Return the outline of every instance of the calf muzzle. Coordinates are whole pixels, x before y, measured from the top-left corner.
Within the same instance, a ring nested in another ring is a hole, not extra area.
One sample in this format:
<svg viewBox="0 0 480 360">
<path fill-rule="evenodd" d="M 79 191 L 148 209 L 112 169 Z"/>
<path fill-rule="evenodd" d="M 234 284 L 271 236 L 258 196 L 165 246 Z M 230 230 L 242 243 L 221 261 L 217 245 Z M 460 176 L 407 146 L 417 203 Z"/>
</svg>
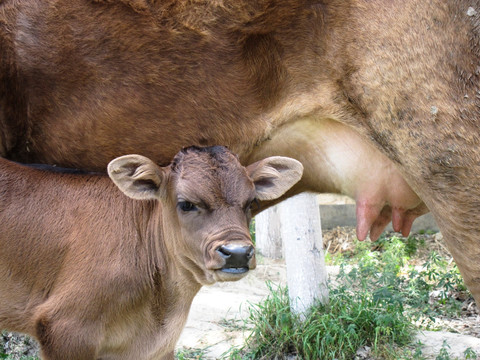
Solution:
<svg viewBox="0 0 480 360">
<path fill-rule="evenodd" d="M 254 247 L 250 245 L 246 246 L 235 244 L 228 244 L 220 246 L 216 249 L 217 253 L 225 260 L 225 264 L 220 270 L 227 273 L 240 274 L 249 271 L 249 263 L 253 256 L 255 252 Z"/>
</svg>

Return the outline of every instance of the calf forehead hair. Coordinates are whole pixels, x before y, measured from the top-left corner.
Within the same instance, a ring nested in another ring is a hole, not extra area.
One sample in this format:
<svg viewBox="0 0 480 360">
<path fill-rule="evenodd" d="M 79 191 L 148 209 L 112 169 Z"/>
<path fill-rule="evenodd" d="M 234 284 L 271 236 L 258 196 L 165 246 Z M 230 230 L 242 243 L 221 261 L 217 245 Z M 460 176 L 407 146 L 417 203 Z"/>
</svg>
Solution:
<svg viewBox="0 0 480 360">
<path fill-rule="evenodd" d="M 189 197 L 190 201 L 199 201 L 208 202 L 204 205 L 213 206 L 220 206 L 219 202 L 224 202 L 230 205 L 238 204 L 242 205 L 246 201 L 253 195 L 254 187 L 253 183 L 247 174 L 245 169 L 240 163 L 237 156 L 225 147 L 221 146 L 201 147 L 194 146 L 185 148 L 176 155 L 171 165 L 173 174 L 176 174 L 177 180 L 177 191 L 181 197 L 183 195 Z"/>
<path fill-rule="evenodd" d="M 204 147 L 194 146 L 190 146 L 182 149 L 174 158 L 172 162 L 172 170 L 177 171 L 179 166 L 180 166 L 184 163 L 199 161 L 205 161 L 199 159 L 204 159 L 209 157 L 214 165 L 218 165 L 227 164 L 234 159 L 238 162 L 238 157 L 233 153 L 225 146 L 208 146 Z M 208 157 L 201 157 L 206 154 Z"/>
</svg>

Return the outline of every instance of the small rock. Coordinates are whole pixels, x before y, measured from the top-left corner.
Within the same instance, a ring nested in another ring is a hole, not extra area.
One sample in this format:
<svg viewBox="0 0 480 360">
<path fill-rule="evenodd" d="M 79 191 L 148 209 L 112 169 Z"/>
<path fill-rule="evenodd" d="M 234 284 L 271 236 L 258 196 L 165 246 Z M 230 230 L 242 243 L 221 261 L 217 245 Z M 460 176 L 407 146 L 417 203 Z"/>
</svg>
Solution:
<svg viewBox="0 0 480 360">
<path fill-rule="evenodd" d="M 467 11 L 467 15 L 470 16 L 474 16 L 478 13 L 476 11 L 473 7 L 469 7 Z"/>
<path fill-rule="evenodd" d="M 462 359 L 464 358 L 463 353 L 469 348 L 478 355 L 480 355 L 480 339 L 474 337 L 454 333 L 444 332 L 422 331 L 416 335 L 416 341 L 419 341 L 423 344 L 422 349 L 422 355 L 427 359 L 436 359 L 440 349 L 446 344 L 449 355 L 453 359 L 457 358 Z"/>
<path fill-rule="evenodd" d="M 443 236 L 441 232 L 437 232 L 439 233 L 434 234 L 434 240 L 438 242 L 441 242 L 443 240 Z"/>
<path fill-rule="evenodd" d="M 10 332 L 4 332 L 0 337 L 0 345 L 4 353 L 9 355 L 9 358 L 13 360 L 19 359 L 26 356 L 29 357 L 34 357 L 38 356 L 39 352 L 39 347 L 35 340 L 26 335 L 18 334 Z"/>
<path fill-rule="evenodd" d="M 357 351 L 354 359 L 357 360 L 371 359 L 371 348 L 368 346 L 364 346 L 360 348 Z"/>
</svg>

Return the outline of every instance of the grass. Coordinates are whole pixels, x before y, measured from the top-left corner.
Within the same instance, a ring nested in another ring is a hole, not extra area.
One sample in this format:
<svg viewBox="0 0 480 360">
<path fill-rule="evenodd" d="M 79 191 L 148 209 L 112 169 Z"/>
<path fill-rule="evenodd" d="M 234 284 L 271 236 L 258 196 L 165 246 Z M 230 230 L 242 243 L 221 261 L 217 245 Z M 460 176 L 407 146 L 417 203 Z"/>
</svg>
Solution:
<svg viewBox="0 0 480 360">
<path fill-rule="evenodd" d="M 457 316 L 460 312 L 463 299 L 469 296 L 456 266 L 450 261 L 434 252 L 430 253 L 420 262 L 411 258 L 420 251 L 426 253 L 425 244 L 412 238 L 393 237 L 383 237 L 375 243 L 357 242 L 353 252 L 329 258 L 330 262 L 339 264 L 340 270 L 336 280 L 330 284 L 330 301 L 328 305 L 315 305 L 303 323 L 290 310 L 287 287 L 274 288 L 270 285 L 270 295 L 264 302 L 251 308 L 247 324 L 254 329 L 243 347 L 234 349 L 227 355 L 231 359 L 280 359 L 289 354 L 297 356 L 301 359 L 353 359 L 359 348 L 368 347 L 373 355 L 381 359 L 423 359 L 420 344 L 412 344 L 414 332 L 419 328 L 430 329 L 435 327 L 434 318 L 439 315 Z M 445 345 L 438 355 L 437 360 L 451 359 Z M 476 359 L 477 355 L 472 349 L 466 349 L 464 359 Z"/>
</svg>

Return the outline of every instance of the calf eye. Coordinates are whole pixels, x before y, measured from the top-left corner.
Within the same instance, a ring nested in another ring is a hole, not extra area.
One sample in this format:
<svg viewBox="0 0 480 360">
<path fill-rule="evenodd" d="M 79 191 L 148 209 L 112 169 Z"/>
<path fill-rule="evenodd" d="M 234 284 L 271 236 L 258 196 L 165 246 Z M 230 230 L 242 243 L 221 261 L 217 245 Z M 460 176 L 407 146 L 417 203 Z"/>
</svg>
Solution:
<svg viewBox="0 0 480 360">
<path fill-rule="evenodd" d="M 186 201 L 179 201 L 177 205 L 181 210 L 185 212 L 189 212 L 198 210 L 198 209 L 193 203 Z"/>
</svg>

